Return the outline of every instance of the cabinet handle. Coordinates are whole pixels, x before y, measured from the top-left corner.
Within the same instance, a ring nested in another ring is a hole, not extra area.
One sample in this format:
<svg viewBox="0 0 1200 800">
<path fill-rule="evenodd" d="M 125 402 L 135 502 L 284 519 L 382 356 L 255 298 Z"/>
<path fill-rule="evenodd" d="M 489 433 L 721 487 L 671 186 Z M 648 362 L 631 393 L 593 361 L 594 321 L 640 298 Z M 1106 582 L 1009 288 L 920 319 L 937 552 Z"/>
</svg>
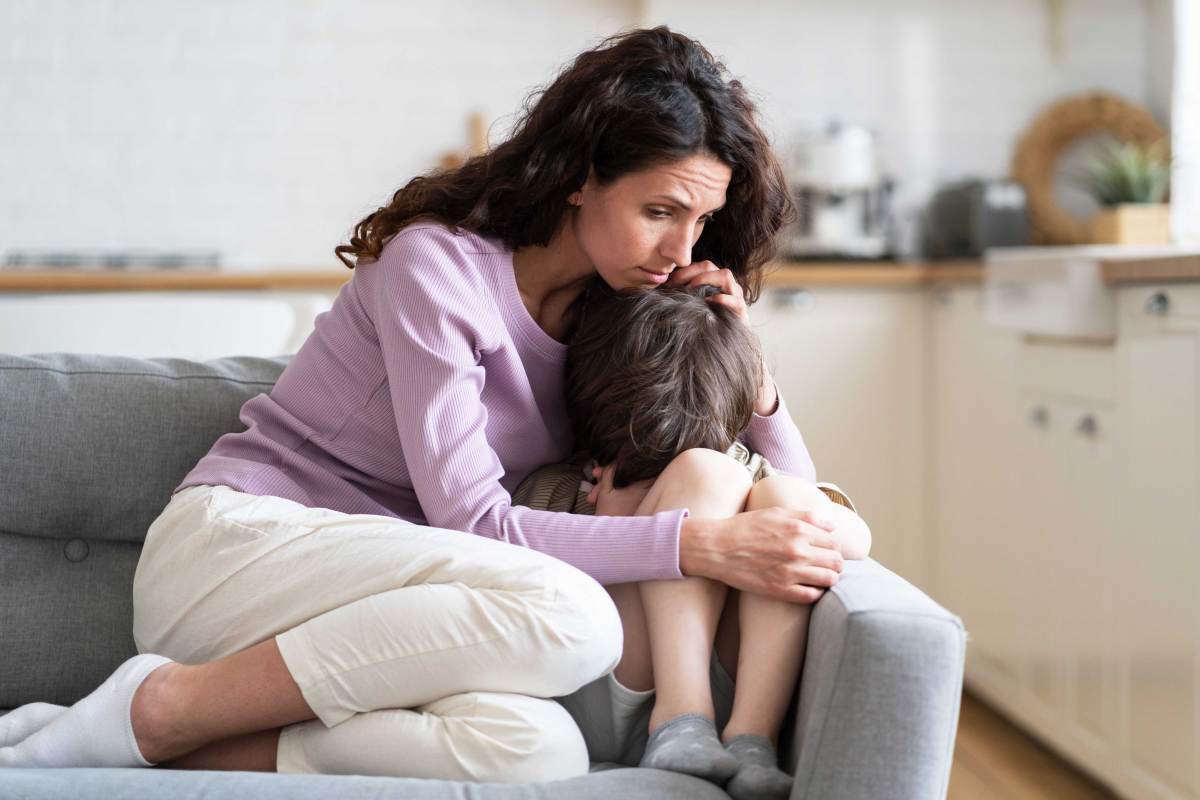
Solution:
<svg viewBox="0 0 1200 800">
<path fill-rule="evenodd" d="M 1049 422 L 1049 414 L 1045 406 L 1037 406 L 1029 413 L 1029 421 L 1037 427 L 1046 427 Z"/>
<path fill-rule="evenodd" d="M 802 288 L 778 290 L 772 293 L 772 305 L 777 308 L 808 312 L 815 306 L 816 298 L 810 290 Z"/>
<path fill-rule="evenodd" d="M 1169 311 L 1170 301 L 1168 294 L 1162 291 L 1158 291 L 1151 295 L 1145 303 L 1144 310 L 1147 315 L 1158 316 L 1163 316 Z"/>
<path fill-rule="evenodd" d="M 1098 431 L 1098 422 L 1095 416 L 1089 413 L 1081 417 L 1077 424 L 1076 429 L 1079 434 L 1086 436 L 1094 436 Z"/>
</svg>

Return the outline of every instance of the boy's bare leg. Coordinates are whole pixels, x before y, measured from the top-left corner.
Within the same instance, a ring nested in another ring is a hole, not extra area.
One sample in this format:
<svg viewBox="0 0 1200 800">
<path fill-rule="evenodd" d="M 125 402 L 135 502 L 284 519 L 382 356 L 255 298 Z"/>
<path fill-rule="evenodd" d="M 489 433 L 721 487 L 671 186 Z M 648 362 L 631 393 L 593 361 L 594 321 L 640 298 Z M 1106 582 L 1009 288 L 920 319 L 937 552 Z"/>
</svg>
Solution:
<svg viewBox="0 0 1200 800">
<path fill-rule="evenodd" d="M 744 592 L 739 594 L 739 626 L 742 636 L 739 651 L 735 696 L 731 716 L 721 735 L 723 742 L 742 734 L 755 734 L 769 739 L 776 745 L 779 731 L 804 661 L 811 607 Z"/>
<path fill-rule="evenodd" d="M 271 638 L 232 655 L 200 665 L 166 664 L 150 673 L 134 695 L 130 718 L 139 749 L 148 760 L 170 768 L 190 768 L 274 771 L 279 727 L 315 718 Z"/>
<path fill-rule="evenodd" d="M 738 625 L 740 636 L 735 697 L 732 715 L 722 734 L 724 742 L 744 733 L 767 737 L 774 745 L 804 660 L 811 605 L 801 605 L 743 592 L 738 595 Z M 805 510 L 831 503 L 825 495 L 806 481 L 789 475 L 777 474 L 760 480 L 750 491 L 746 504 L 747 510 L 776 506 L 794 510 Z"/>
<path fill-rule="evenodd" d="M 650 637 L 653 675 L 669 676 L 657 685 L 656 700 L 649 722 L 650 731 L 662 723 L 685 713 L 698 713 L 711 719 L 715 718 L 711 692 L 710 665 L 714 636 L 727 591 L 725 584 L 695 576 L 676 581 L 649 581 L 639 584 Z"/>
<path fill-rule="evenodd" d="M 610 584 L 605 587 L 612 598 L 621 618 L 624 636 L 624 645 L 620 662 L 614 670 L 615 677 L 624 686 L 635 691 L 645 691 L 655 688 L 648 630 L 638 582 L 618 584 Z"/>
<path fill-rule="evenodd" d="M 649 723 L 649 737 L 639 765 L 694 775 L 722 785 L 737 774 L 741 762 L 723 747 L 715 727 L 709 670 L 715 632 L 728 589 L 720 582 L 694 576 L 675 581 L 649 581 L 639 584 L 649 635 L 651 657 L 657 692 Z M 751 480 L 742 466 L 721 452 L 700 449 L 683 452 L 662 472 L 636 511 L 639 515 L 686 506 L 693 514 L 711 517 L 729 517 L 742 510 Z"/>
<path fill-rule="evenodd" d="M 714 718 L 709 671 L 714 636 L 729 587 L 717 581 L 694 576 L 679 580 L 641 582 L 640 589 L 650 638 L 653 674 L 671 678 L 658 681 L 656 701 L 649 726 L 652 731 L 663 722 L 688 712 Z M 640 515 L 687 506 L 693 515 L 705 517 L 731 517 L 743 509 L 751 481 L 743 466 L 720 452 L 693 449 L 676 458 L 658 478 L 636 512 Z"/>
</svg>

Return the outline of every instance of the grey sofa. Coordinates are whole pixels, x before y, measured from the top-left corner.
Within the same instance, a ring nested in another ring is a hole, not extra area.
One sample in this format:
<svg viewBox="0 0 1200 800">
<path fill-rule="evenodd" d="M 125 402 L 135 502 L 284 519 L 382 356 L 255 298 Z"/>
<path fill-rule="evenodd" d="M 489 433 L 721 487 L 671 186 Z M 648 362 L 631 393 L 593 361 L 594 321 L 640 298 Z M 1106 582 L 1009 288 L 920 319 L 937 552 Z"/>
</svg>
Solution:
<svg viewBox="0 0 1200 800">
<path fill-rule="evenodd" d="M 30 356 L 0 355 L 0 712 L 37 700 L 69 705 L 91 691 L 122 661 L 135 653 L 131 632 L 131 582 L 145 531 L 167 502 L 171 490 L 222 433 L 242 429 L 237 412 L 248 398 L 269 391 L 290 358 L 230 357 L 206 362 L 55 353 Z M 806 665 L 780 741 L 785 767 L 797 775 L 792 800 L 944 798 L 958 719 L 966 638 L 960 619 L 875 561 L 849 562 L 839 582 L 814 607 Z M 0 798 L 375 798 L 726 798 L 716 785 L 682 775 L 596 764 L 588 776 L 542 784 L 481 784 L 363 776 L 300 775 L 155 769 L 0 769 Z M 876 537 L 886 535 L 886 523 L 875 520 Z"/>
</svg>

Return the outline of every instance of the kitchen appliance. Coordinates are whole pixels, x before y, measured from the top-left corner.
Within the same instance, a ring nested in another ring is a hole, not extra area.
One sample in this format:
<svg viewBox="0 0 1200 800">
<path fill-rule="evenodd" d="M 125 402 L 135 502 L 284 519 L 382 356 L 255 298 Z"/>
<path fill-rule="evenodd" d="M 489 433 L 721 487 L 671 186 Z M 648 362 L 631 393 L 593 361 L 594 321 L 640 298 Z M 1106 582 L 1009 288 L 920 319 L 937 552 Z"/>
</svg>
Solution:
<svg viewBox="0 0 1200 800">
<path fill-rule="evenodd" d="M 61 269 L 96 271 L 120 270 L 126 271 L 196 270 L 215 271 L 221 267 L 221 255 L 219 251 L 207 249 L 161 250 L 126 250 L 60 249 L 56 250 L 14 250 L 7 253 L 0 265 L 0 269 L 26 269 L 30 270 Z"/>
<path fill-rule="evenodd" d="M 874 134 L 861 126 L 844 126 L 835 120 L 823 133 L 800 136 L 793 150 L 793 164 L 788 177 L 789 187 L 799 212 L 799 220 L 781 236 L 781 252 L 791 258 L 880 259 L 892 256 L 889 243 L 890 205 L 893 182 L 881 175 Z"/>
<path fill-rule="evenodd" d="M 1025 190 L 1021 184 L 1011 180 L 992 180 L 970 179 L 947 185 L 936 192 L 928 204 L 924 228 L 924 254 L 930 258 L 978 258 L 989 248 L 1022 246 L 1030 243 L 1030 234 Z"/>
</svg>

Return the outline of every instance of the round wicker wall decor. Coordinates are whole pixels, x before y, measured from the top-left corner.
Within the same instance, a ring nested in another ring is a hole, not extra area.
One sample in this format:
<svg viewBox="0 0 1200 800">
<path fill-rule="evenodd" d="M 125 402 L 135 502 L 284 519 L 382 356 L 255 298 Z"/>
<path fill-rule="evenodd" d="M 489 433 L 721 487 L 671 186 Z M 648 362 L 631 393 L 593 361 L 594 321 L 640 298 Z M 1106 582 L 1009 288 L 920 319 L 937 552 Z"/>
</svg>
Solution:
<svg viewBox="0 0 1200 800">
<path fill-rule="evenodd" d="M 1090 242 L 1089 223 L 1064 211 L 1055 200 L 1054 189 L 1058 162 L 1070 147 L 1084 137 L 1107 134 L 1121 141 L 1147 146 L 1164 137 L 1164 132 L 1148 111 L 1109 93 L 1093 92 L 1056 102 L 1040 114 L 1018 142 L 1012 165 L 1013 178 L 1023 185 L 1026 192 L 1032 239 L 1037 244 L 1079 244 Z"/>
</svg>

